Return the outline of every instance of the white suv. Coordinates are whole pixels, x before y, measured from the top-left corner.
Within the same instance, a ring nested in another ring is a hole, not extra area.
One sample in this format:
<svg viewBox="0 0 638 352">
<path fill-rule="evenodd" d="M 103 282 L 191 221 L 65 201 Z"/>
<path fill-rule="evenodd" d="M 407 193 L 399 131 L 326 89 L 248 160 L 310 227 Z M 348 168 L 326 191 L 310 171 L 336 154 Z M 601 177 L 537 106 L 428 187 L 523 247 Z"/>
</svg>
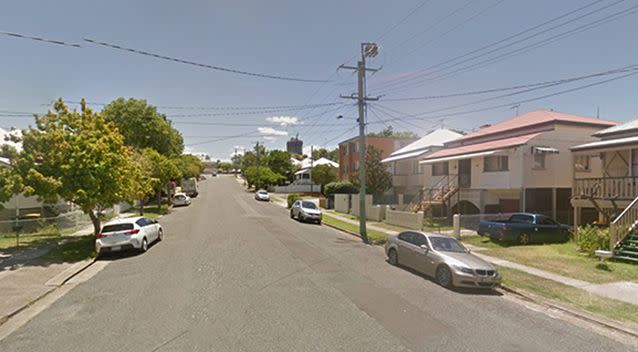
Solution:
<svg viewBox="0 0 638 352">
<path fill-rule="evenodd" d="M 160 224 L 156 220 L 152 220 L 145 217 L 135 217 L 133 218 L 124 218 L 109 222 L 102 227 L 102 231 L 96 235 L 95 248 L 98 255 L 107 252 L 117 251 L 131 249 L 135 249 L 143 252 L 147 251 L 149 244 L 155 241 L 161 241 L 163 238 L 163 230 Z"/>
</svg>

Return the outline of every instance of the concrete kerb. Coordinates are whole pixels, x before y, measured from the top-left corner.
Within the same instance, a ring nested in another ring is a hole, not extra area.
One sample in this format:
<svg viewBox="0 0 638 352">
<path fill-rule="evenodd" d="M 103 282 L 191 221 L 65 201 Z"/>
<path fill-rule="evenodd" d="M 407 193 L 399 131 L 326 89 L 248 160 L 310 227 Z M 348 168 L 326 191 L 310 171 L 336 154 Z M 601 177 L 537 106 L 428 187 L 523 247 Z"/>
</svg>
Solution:
<svg viewBox="0 0 638 352">
<path fill-rule="evenodd" d="M 623 323 L 593 315 L 581 310 L 577 310 L 557 303 L 553 301 L 539 297 L 524 290 L 514 288 L 501 284 L 500 289 L 502 294 L 507 294 L 514 295 L 522 299 L 547 308 L 555 309 L 574 317 L 621 333 L 626 334 L 635 338 L 638 338 L 638 326 L 627 327 L 628 323 Z"/>
</svg>

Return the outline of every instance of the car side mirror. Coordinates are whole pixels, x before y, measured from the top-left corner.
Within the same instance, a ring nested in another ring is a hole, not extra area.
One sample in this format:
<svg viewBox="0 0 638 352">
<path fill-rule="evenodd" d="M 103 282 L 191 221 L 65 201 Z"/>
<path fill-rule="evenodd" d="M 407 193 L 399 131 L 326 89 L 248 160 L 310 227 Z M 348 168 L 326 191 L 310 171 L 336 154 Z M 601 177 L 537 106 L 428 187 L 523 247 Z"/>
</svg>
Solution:
<svg viewBox="0 0 638 352">
<path fill-rule="evenodd" d="M 429 252 L 429 247 L 426 245 L 424 244 L 420 246 L 421 250 L 422 248 L 426 254 Z"/>
</svg>

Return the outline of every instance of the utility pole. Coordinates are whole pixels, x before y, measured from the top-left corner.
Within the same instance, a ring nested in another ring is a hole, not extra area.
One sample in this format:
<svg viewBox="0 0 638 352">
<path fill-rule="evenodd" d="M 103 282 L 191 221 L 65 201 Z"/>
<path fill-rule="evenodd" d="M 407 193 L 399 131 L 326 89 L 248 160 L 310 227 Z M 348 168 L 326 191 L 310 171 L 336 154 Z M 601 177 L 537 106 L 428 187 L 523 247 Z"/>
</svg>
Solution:
<svg viewBox="0 0 638 352">
<path fill-rule="evenodd" d="M 235 178 L 237 178 L 237 166 L 233 160 L 231 159 L 233 167 L 234 175 Z M 234 157 L 236 161 L 237 152 L 238 148 L 236 147 L 235 146 L 234 150 L 233 159 Z"/>
<path fill-rule="evenodd" d="M 314 147 L 315 146 L 311 145 L 311 149 L 310 158 L 311 159 L 310 164 L 311 162 L 310 169 L 310 175 L 310 193 L 313 193 L 313 187 L 314 183 L 312 180 L 312 170 L 314 166 L 314 162 L 313 155 Z"/>
<path fill-rule="evenodd" d="M 260 160 L 259 147 L 259 143 L 257 140 L 255 149 L 256 151 L 256 161 L 257 165 L 256 174 L 257 175 L 256 180 L 255 188 L 256 192 L 259 188 L 260 176 Z"/>
<path fill-rule="evenodd" d="M 345 96 L 341 95 L 340 98 L 351 99 L 356 99 L 358 103 L 358 108 L 359 116 L 358 120 L 359 126 L 359 169 L 358 167 L 360 188 L 359 193 L 359 232 L 364 243 L 369 243 L 366 228 L 366 211 L 365 207 L 366 185 L 365 164 L 366 158 L 365 135 L 365 124 L 366 102 L 379 100 L 379 97 L 367 97 L 365 93 L 365 83 L 366 71 L 376 72 L 381 69 L 366 68 L 366 57 L 374 58 L 378 53 L 378 46 L 374 43 L 361 43 L 361 58 L 356 67 L 343 65 L 338 66 L 341 69 L 348 69 L 357 71 L 358 75 L 358 91 L 356 95 Z"/>
</svg>

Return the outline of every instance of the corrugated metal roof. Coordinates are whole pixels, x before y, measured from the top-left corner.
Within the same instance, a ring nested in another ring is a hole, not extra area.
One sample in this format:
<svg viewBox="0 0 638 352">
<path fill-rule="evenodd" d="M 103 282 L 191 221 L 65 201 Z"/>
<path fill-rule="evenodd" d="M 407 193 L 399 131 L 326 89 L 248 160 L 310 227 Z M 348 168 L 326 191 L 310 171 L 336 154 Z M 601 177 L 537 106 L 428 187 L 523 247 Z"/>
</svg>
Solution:
<svg viewBox="0 0 638 352">
<path fill-rule="evenodd" d="M 629 131 L 631 130 L 638 129 L 638 119 L 631 121 L 618 125 L 599 131 L 594 134 L 594 136 L 602 136 Z"/>
<path fill-rule="evenodd" d="M 421 149 L 416 151 L 405 153 L 399 155 L 391 156 L 387 158 L 382 160 L 381 163 L 385 163 L 395 161 L 418 157 L 429 152 L 431 150 L 428 148 L 424 149 Z"/>
<path fill-rule="evenodd" d="M 608 120 L 581 116 L 546 110 L 536 110 L 501 122 L 468 134 L 458 140 L 465 140 L 481 136 L 490 135 L 524 127 L 528 127 L 553 121 L 558 122 L 577 123 L 594 125 L 598 125 L 603 128 L 617 125 L 617 122 Z"/>
<path fill-rule="evenodd" d="M 614 139 L 592 142 L 576 146 L 569 148 L 574 151 L 590 149 L 595 149 L 616 146 L 626 144 L 638 143 L 638 136 L 633 136 L 629 137 L 619 138 Z"/>
<path fill-rule="evenodd" d="M 513 147 L 525 144 L 541 133 L 533 133 L 525 135 L 478 143 L 440 150 L 427 156 L 425 160 L 440 158 L 444 157 L 475 153 L 500 149 Z"/>
<path fill-rule="evenodd" d="M 423 149 L 429 148 L 437 146 L 443 146 L 444 143 L 457 139 L 463 136 L 463 134 L 447 129 L 438 129 L 431 132 L 414 142 L 409 144 L 404 147 L 397 150 L 393 152 L 390 156 L 395 156 L 406 153 L 418 150 Z"/>
</svg>

